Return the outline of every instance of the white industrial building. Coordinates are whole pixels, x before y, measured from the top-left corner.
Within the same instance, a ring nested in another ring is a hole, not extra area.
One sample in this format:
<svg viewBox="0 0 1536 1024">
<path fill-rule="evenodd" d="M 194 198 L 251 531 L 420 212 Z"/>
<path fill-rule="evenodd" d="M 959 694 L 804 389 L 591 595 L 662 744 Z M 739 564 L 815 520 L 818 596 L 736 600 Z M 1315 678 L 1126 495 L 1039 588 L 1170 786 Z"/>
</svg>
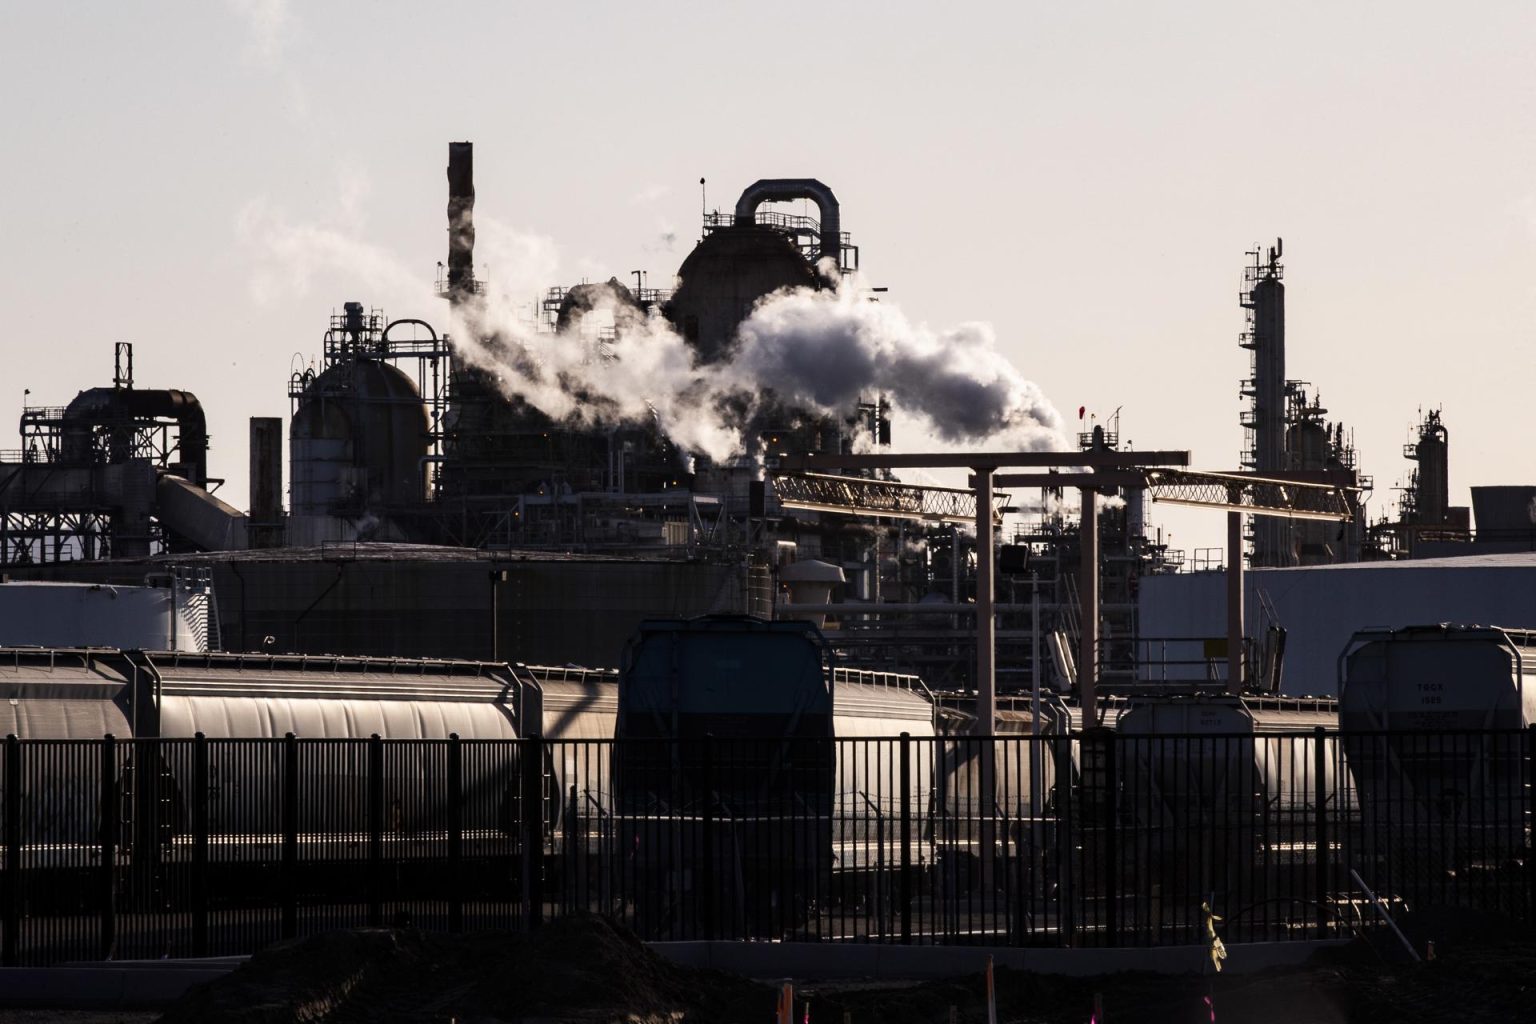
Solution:
<svg viewBox="0 0 1536 1024">
<path fill-rule="evenodd" d="M 1334 694 L 1337 688 L 1338 658 L 1354 632 L 1362 628 L 1451 623 L 1536 628 L 1536 551 L 1289 568 L 1256 569 L 1246 574 L 1245 636 L 1261 637 L 1272 624 L 1286 631 L 1281 691 L 1288 694 Z M 1226 635 L 1226 578 L 1222 571 L 1149 576 L 1139 581 L 1138 612 L 1144 678 L 1176 680 L 1207 677 L 1205 641 Z"/>
</svg>

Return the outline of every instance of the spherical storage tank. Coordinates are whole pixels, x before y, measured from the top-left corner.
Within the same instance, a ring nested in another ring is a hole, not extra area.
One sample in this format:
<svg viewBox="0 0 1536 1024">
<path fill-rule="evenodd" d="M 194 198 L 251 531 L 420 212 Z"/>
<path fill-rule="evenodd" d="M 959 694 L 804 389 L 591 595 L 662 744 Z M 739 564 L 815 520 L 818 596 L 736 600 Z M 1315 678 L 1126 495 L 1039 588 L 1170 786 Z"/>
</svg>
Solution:
<svg viewBox="0 0 1536 1024">
<path fill-rule="evenodd" d="M 678 271 L 679 284 L 666 308 L 666 314 L 687 341 L 697 349 L 703 362 L 715 361 L 728 353 L 738 327 L 762 298 L 778 290 L 798 287 L 815 288 L 819 282 L 810 263 L 783 233 L 764 226 L 742 223 L 710 232 L 686 258 Z"/>
<path fill-rule="evenodd" d="M 415 503 L 424 500 L 423 458 L 428 452 L 429 423 L 425 406 L 413 381 L 396 367 L 380 360 L 358 357 L 336 362 L 309 384 L 299 401 L 289 429 L 293 516 L 312 516 L 367 511 L 374 507 Z"/>
</svg>

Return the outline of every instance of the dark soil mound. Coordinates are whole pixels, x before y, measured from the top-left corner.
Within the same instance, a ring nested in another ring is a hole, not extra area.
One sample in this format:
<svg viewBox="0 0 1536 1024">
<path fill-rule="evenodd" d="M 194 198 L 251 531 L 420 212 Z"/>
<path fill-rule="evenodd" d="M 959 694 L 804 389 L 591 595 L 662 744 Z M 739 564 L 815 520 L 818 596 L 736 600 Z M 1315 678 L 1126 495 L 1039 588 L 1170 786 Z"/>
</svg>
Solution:
<svg viewBox="0 0 1536 1024">
<path fill-rule="evenodd" d="M 773 1019 L 774 989 L 720 973 L 683 968 L 657 956 L 629 934 L 598 918 L 577 915 L 526 935 L 445 936 L 386 930 L 338 932 L 272 947 L 233 974 L 191 992 L 160 1019 L 165 1024 L 229 1021 L 238 1024 L 349 1024 L 355 1022 L 458 1024 L 618 1024 L 764 1024 Z M 1110 1024 L 1209 1024 L 1213 1010 L 1223 1024 L 1433 1024 L 1529 1020 L 1536 1001 L 1536 944 L 1529 939 L 1488 941 L 1476 938 L 1444 941 L 1436 961 L 1417 964 L 1394 960 L 1368 945 L 1297 967 L 1257 974 L 1165 975 L 1137 971 L 1086 979 L 997 969 L 998 1019 L 1006 1024 L 1083 1024 L 1098 996 Z M 797 986 L 796 1024 L 808 999 L 813 1024 L 948 1024 L 951 1007 L 959 1024 L 985 1022 L 984 983 L 979 974 L 908 986 L 818 984 Z M 1441 921 L 1436 934 L 1450 934 Z"/>
<path fill-rule="evenodd" d="M 769 988 L 719 973 L 687 969 L 660 958 L 632 936 L 595 917 L 573 915 L 528 935 L 494 934 L 451 936 L 382 929 L 335 932 L 276 945 L 262 952 L 233 974 L 191 991 L 160 1018 L 161 1024 L 228 1022 L 235 1024 L 347 1024 L 351 1022 L 493 1024 L 497 1022 L 708 1022 L 712 1024 L 747 1024 L 771 1017 L 776 996 Z"/>
<path fill-rule="evenodd" d="M 1451 943 L 1436 961 L 1419 964 L 1389 961 L 1369 951 L 1345 963 L 1334 957 L 1305 966 L 1253 974 L 1171 975 L 1136 972 L 1079 978 L 997 969 L 996 983 L 999 1020 L 1008 1024 L 1085 1024 L 1097 995 L 1109 1024 L 1209 1024 L 1213 1017 L 1225 1024 L 1440 1024 L 1528 1020 L 1536 1003 L 1536 943 L 1521 941 Z M 897 988 L 836 991 L 833 985 L 798 993 L 796 1022 L 804 999 L 810 999 L 814 1024 L 947 1024 L 951 1006 L 958 1024 L 980 1024 L 986 1020 L 984 983 L 978 975 Z"/>
</svg>

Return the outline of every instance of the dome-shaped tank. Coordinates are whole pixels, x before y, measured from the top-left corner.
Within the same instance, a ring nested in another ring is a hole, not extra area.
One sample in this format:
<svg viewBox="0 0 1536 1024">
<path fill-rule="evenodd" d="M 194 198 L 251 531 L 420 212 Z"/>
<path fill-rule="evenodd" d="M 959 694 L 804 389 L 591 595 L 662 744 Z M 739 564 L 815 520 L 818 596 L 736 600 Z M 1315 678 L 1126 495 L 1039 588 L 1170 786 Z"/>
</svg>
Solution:
<svg viewBox="0 0 1536 1024">
<path fill-rule="evenodd" d="M 705 361 L 714 361 L 726 353 L 740 324 L 759 300 L 779 289 L 794 287 L 818 287 L 819 281 L 813 267 L 784 233 L 757 224 L 740 224 L 711 231 L 685 259 L 678 272 L 679 283 L 666 309 L 667 316 Z"/>
<path fill-rule="evenodd" d="M 291 505 L 294 516 L 361 513 L 380 507 L 421 502 L 425 498 L 421 459 L 427 454 L 430 430 L 426 409 L 413 380 L 394 366 L 374 359 L 356 358 L 337 362 L 309 384 L 299 402 L 290 427 Z"/>
<path fill-rule="evenodd" d="M 620 333 L 645 322 L 645 311 L 631 290 L 616 279 L 611 278 L 605 282 L 580 284 L 567 289 L 557 312 L 556 331 L 562 334 L 582 327 L 583 321 L 593 314 L 603 314 L 605 319 L 611 319 L 611 324 L 604 323 Z"/>
</svg>

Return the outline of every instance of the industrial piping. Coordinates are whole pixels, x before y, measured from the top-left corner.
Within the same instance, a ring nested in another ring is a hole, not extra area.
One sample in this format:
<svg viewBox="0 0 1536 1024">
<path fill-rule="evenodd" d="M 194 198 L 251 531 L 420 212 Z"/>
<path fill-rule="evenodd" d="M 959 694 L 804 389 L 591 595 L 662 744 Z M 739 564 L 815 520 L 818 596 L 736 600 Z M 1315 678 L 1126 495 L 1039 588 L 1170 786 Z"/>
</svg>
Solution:
<svg viewBox="0 0 1536 1024">
<path fill-rule="evenodd" d="M 816 203 L 819 209 L 821 258 L 833 260 L 834 268 L 841 268 L 840 206 L 830 188 L 817 179 L 761 179 L 750 186 L 743 192 L 735 207 L 735 220 L 737 224 L 754 224 L 757 208 L 764 202 L 809 199 Z"/>
<path fill-rule="evenodd" d="M 204 411 L 195 395 L 181 390 L 146 390 L 115 388 L 94 388 L 80 392 L 65 410 L 62 422 L 63 461 L 67 464 L 81 465 L 91 462 L 91 428 L 98 425 L 109 426 L 132 419 L 165 418 L 173 419 L 178 423 L 180 457 L 186 479 L 201 488 L 206 487 L 208 439 Z"/>
</svg>

